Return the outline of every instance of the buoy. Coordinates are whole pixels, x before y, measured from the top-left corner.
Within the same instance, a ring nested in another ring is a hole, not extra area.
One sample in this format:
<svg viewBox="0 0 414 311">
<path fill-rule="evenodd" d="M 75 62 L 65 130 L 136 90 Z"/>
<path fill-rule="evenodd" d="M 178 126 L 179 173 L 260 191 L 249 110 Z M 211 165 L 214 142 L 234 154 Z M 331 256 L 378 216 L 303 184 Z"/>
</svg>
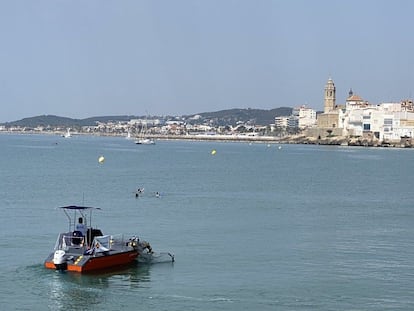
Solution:
<svg viewBox="0 0 414 311">
<path fill-rule="evenodd" d="M 216 150 L 214 148 L 211 152 L 212 155 L 215 155 L 216 154 Z"/>
<path fill-rule="evenodd" d="M 103 163 L 105 160 L 104 156 L 100 156 L 98 159 L 99 164 L 100 163 Z"/>
</svg>

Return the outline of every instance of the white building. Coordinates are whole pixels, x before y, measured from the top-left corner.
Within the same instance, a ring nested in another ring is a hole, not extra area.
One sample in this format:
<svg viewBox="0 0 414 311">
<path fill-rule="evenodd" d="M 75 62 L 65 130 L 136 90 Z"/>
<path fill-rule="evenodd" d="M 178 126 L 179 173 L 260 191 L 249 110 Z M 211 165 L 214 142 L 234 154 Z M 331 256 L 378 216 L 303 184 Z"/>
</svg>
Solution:
<svg viewBox="0 0 414 311">
<path fill-rule="evenodd" d="M 288 124 L 288 122 L 289 116 L 279 116 L 275 117 L 275 127 L 278 128 L 287 128 Z"/>
<path fill-rule="evenodd" d="M 412 100 L 407 99 L 400 102 L 388 102 L 377 105 L 371 104 L 353 93 L 352 89 L 350 90 L 345 105 L 336 105 L 336 87 L 330 77 L 325 87 L 324 98 L 324 112 L 318 116 L 318 130 L 317 134 L 321 136 L 328 128 L 331 132 L 335 130 L 335 135 L 341 135 L 345 137 L 354 136 L 365 136 L 375 138 L 381 141 L 399 141 L 403 138 L 414 138 L 414 104 Z M 299 110 L 293 113 L 299 117 Z"/>
<path fill-rule="evenodd" d="M 402 137 L 414 137 L 414 112 L 408 111 L 402 108 L 401 103 L 385 103 L 378 105 L 370 105 L 365 103 L 364 105 L 358 106 L 354 104 L 348 105 L 344 114 L 343 117 L 344 136 L 348 135 L 355 136 L 362 136 L 366 133 L 372 133 L 375 137 L 381 141 L 387 140 L 390 141 L 398 141 Z"/>
<path fill-rule="evenodd" d="M 290 128 L 299 128 L 299 120 L 298 116 L 292 114 L 290 117 L 288 117 L 287 127 Z"/>
<path fill-rule="evenodd" d="M 292 110 L 292 116 L 294 116 L 297 120 L 297 125 L 300 129 L 304 129 L 316 125 L 317 120 L 316 117 L 316 111 L 303 105 L 299 107 Z"/>
</svg>

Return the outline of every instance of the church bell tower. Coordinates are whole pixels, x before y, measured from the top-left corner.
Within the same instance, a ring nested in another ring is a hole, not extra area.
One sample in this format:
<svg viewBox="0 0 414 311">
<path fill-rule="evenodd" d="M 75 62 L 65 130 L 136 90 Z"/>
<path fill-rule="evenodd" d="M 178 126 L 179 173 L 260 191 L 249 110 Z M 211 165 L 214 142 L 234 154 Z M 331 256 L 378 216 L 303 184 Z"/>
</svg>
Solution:
<svg viewBox="0 0 414 311">
<path fill-rule="evenodd" d="M 324 113 L 326 113 L 335 109 L 336 103 L 336 89 L 333 81 L 330 77 L 325 87 L 324 96 Z"/>
</svg>

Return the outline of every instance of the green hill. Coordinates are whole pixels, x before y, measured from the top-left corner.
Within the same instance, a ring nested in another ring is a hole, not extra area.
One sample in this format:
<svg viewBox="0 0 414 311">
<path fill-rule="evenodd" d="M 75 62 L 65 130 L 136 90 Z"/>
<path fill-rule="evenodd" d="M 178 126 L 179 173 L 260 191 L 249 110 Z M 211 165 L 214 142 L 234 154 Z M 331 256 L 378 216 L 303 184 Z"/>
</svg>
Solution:
<svg viewBox="0 0 414 311">
<path fill-rule="evenodd" d="M 3 125 L 8 126 L 33 127 L 41 126 L 48 127 L 46 126 L 55 127 L 72 127 L 91 126 L 96 125 L 97 122 L 101 122 L 106 123 L 112 121 L 116 122 L 119 121 L 128 121 L 132 119 L 138 117 L 130 116 L 108 116 L 92 117 L 84 119 L 75 119 L 64 117 L 57 116 L 53 115 L 40 115 L 42 116 L 37 116 L 26 118 L 16 121 L 11 122 L 3 123 Z"/>
<path fill-rule="evenodd" d="M 189 123 L 193 123 L 200 124 L 206 122 L 216 125 L 230 125 L 234 126 L 238 123 L 247 123 L 259 125 L 273 124 L 276 116 L 288 116 L 292 113 L 292 108 L 284 107 L 269 110 L 253 109 L 232 109 L 213 112 L 206 112 L 193 115 L 189 115 L 177 117 L 170 117 L 148 116 L 148 118 L 157 118 L 163 121 L 175 119 L 183 120 Z M 39 126 L 48 127 L 71 127 L 73 128 L 85 126 L 93 126 L 100 122 L 104 123 L 113 122 L 126 122 L 132 119 L 143 119 L 147 116 L 133 116 L 129 115 L 115 116 L 105 116 L 93 117 L 82 119 L 75 119 L 53 115 L 41 115 L 1 124 L 7 127 L 16 126 L 34 128 Z"/>
<path fill-rule="evenodd" d="M 199 119 L 203 121 L 207 119 L 213 120 L 215 124 L 220 125 L 235 125 L 239 122 L 260 125 L 266 125 L 274 123 L 276 116 L 290 116 L 292 112 L 292 108 L 286 107 L 282 107 L 269 110 L 253 109 L 236 109 L 238 108 L 233 109 L 202 113 L 198 114 L 203 118 Z"/>
</svg>

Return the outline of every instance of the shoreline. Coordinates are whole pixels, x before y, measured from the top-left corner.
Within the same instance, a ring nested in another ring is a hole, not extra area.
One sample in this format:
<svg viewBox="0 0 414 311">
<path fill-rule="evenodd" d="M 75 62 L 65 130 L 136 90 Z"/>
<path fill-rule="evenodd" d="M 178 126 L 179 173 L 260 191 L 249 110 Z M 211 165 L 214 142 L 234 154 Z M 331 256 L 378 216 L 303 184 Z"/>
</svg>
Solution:
<svg viewBox="0 0 414 311">
<path fill-rule="evenodd" d="M 192 141 L 207 141 L 230 142 L 269 143 L 267 144 L 291 144 L 314 145 L 320 145 L 360 147 L 389 148 L 414 148 L 414 142 L 409 139 L 403 139 L 399 142 L 386 143 L 364 138 L 356 138 L 340 137 L 336 136 L 332 137 L 327 137 L 319 139 L 314 137 L 299 135 L 295 135 L 280 137 L 272 136 L 226 135 L 216 134 L 218 135 L 210 135 L 201 134 L 197 135 L 148 135 L 149 138 L 167 141 L 171 140 Z M 48 132 L 24 131 L 0 131 L 0 134 L 7 135 L 37 135 L 58 136 L 64 138 L 65 132 L 59 131 Z M 74 132 L 71 136 L 87 136 L 110 137 L 115 137 L 126 138 L 126 134 L 122 133 L 92 133 Z M 138 138 L 132 137 L 128 140 L 134 141 Z"/>
</svg>

